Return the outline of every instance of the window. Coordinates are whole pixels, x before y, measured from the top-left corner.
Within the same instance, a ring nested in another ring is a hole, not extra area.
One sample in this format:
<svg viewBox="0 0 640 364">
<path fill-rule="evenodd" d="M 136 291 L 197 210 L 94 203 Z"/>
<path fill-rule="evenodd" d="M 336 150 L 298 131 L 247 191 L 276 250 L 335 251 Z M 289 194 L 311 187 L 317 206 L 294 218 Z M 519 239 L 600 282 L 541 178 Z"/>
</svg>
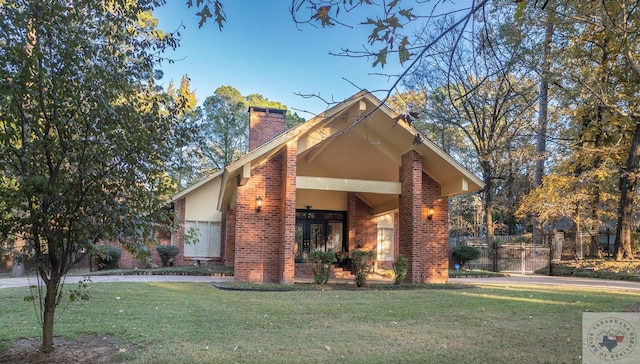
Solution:
<svg viewBox="0 0 640 364">
<path fill-rule="evenodd" d="M 394 243 L 393 214 L 387 214 L 377 218 L 378 229 L 377 248 L 377 261 L 394 261 Z"/>
<path fill-rule="evenodd" d="M 185 244 L 184 249 L 184 257 L 221 257 L 221 230 L 219 222 L 197 221 L 186 221 L 185 230 L 185 235 L 193 235 L 194 238 L 191 244 Z"/>
</svg>

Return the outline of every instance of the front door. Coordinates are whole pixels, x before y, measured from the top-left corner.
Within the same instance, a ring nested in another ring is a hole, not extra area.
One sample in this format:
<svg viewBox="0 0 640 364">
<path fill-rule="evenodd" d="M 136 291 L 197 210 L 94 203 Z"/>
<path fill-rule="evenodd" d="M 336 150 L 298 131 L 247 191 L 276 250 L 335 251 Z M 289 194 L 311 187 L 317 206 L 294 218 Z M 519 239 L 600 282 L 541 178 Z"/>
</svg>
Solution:
<svg viewBox="0 0 640 364">
<path fill-rule="evenodd" d="M 295 258 L 297 262 L 309 261 L 310 253 L 314 250 L 331 251 L 336 252 L 341 250 L 345 250 L 344 231 L 345 226 L 344 221 L 345 214 L 342 212 L 336 212 L 305 210 L 299 210 L 297 213 L 296 226 L 296 239 L 295 250 L 296 254 Z"/>
</svg>

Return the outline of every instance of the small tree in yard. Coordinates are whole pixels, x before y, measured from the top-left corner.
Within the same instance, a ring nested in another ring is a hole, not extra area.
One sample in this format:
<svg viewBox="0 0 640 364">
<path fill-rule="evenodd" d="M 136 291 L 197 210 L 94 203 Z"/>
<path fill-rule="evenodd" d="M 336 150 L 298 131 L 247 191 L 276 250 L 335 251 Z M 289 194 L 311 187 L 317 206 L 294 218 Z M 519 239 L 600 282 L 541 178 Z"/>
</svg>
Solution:
<svg viewBox="0 0 640 364">
<path fill-rule="evenodd" d="M 93 254 L 98 265 L 98 270 L 109 269 L 114 269 L 118 268 L 118 263 L 122 253 L 120 249 L 112 245 L 102 245 L 97 248 Z"/>
<path fill-rule="evenodd" d="M 462 267 L 468 262 L 473 260 L 480 259 L 481 253 L 477 248 L 469 246 L 457 246 L 452 249 L 452 255 L 455 261 Z"/>
<path fill-rule="evenodd" d="M 366 285 L 366 280 L 371 269 L 372 268 L 375 256 L 375 252 L 371 250 L 355 250 L 352 255 L 352 264 L 354 272 L 356 284 L 357 287 L 362 287 Z"/>
<path fill-rule="evenodd" d="M 175 47 L 175 39 L 155 29 L 158 22 L 150 14 L 151 1 L 26 1 L 0 1 L 0 216 L 10 216 L 0 220 L 0 240 L 15 236 L 25 242 L 25 250 L 32 254 L 38 274 L 39 318 L 42 329 L 42 348 L 46 353 L 52 350 L 56 307 L 61 303 L 65 275 L 75 264 L 96 249 L 99 241 L 117 241 L 137 258 L 147 257 L 147 245 L 156 241 L 156 224 L 170 221 L 165 205 L 174 188 L 164 172 L 165 164 L 177 144 L 181 128 L 174 116 L 180 107 L 158 92 L 154 81 L 154 66 L 161 52 L 168 46 Z"/>
<path fill-rule="evenodd" d="M 395 274 L 395 278 L 394 283 L 397 285 L 404 281 L 408 271 L 408 262 L 406 258 L 401 254 L 400 254 L 394 262 L 392 266 Z"/>
<path fill-rule="evenodd" d="M 331 264 L 336 261 L 335 253 L 331 252 L 325 252 L 321 250 L 315 250 L 311 252 L 310 258 L 314 265 L 313 267 L 314 281 L 315 284 L 326 284 L 330 276 L 331 268 Z"/>
<path fill-rule="evenodd" d="M 167 267 L 169 264 L 172 258 L 173 258 L 179 254 L 179 249 L 177 246 L 173 245 L 161 245 L 156 247 L 156 251 L 157 251 L 162 262 L 162 267 Z"/>
</svg>

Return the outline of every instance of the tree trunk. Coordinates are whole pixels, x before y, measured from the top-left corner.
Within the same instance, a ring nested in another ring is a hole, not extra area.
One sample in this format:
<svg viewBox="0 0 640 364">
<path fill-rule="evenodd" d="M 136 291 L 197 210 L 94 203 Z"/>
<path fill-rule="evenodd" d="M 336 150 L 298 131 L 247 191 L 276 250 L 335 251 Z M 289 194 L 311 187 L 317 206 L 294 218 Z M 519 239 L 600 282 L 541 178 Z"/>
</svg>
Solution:
<svg viewBox="0 0 640 364">
<path fill-rule="evenodd" d="M 628 260 L 633 258 L 631 246 L 631 223 L 636 185 L 638 181 L 638 172 L 640 169 L 640 116 L 634 116 L 635 126 L 635 132 L 632 140 L 626 165 L 626 170 L 622 171 L 619 182 L 620 196 L 618 211 L 618 219 L 616 229 L 616 237 L 614 245 L 615 257 L 616 261 Z"/>
<path fill-rule="evenodd" d="M 484 207 L 486 226 L 486 242 L 491 252 L 492 258 L 492 270 L 498 272 L 498 248 L 497 244 L 494 240 L 494 226 L 492 217 L 493 207 L 493 175 L 491 165 L 487 162 L 480 163 L 482 165 L 485 185 L 483 190 L 484 194 Z"/>
<path fill-rule="evenodd" d="M 46 284 L 46 291 L 43 310 L 43 320 L 42 324 L 43 334 L 42 350 L 47 353 L 53 351 L 53 337 L 55 317 L 56 302 L 57 298 L 59 278 L 55 278 L 53 273 L 51 279 Z"/>
<path fill-rule="evenodd" d="M 545 36 L 543 52 L 543 56 L 540 82 L 539 103 L 538 126 L 536 134 L 536 152 L 537 156 L 536 161 L 534 179 L 534 188 L 541 186 L 544 173 L 544 168 L 546 157 L 546 145 L 548 118 L 548 96 L 551 59 L 551 52 L 554 29 L 554 25 L 552 15 L 555 10 L 552 4 L 547 4 Z M 542 228 L 541 224 L 538 219 L 537 215 L 534 215 L 532 223 L 533 227 L 532 239 L 534 244 L 540 244 L 542 240 L 541 232 Z"/>
</svg>

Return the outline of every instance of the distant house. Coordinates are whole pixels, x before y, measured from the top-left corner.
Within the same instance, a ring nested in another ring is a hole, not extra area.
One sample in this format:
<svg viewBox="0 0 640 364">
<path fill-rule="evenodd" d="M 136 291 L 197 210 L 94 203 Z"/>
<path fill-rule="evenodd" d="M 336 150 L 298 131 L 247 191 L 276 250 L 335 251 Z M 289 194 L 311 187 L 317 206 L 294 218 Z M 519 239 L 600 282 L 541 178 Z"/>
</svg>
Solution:
<svg viewBox="0 0 640 364">
<path fill-rule="evenodd" d="M 303 124 L 285 132 L 285 110 L 253 107 L 249 109 L 250 117 L 249 153 L 229 166 L 173 196 L 176 214 L 184 229 L 173 235 L 171 243 L 180 247 L 181 253 L 173 262 L 179 265 L 192 264 L 199 260 L 217 260 L 234 267 L 235 281 L 293 283 L 294 277 L 310 275 L 309 253 L 314 250 L 352 252 L 356 249 L 374 250 L 377 254 L 377 266 L 388 268 L 400 253 L 409 260 L 408 282 L 446 282 L 448 278 L 448 197 L 478 190 L 483 185 L 480 180 L 430 141 L 417 136 L 417 132 L 372 94 L 363 91 Z M 184 231 L 197 231 L 196 244 L 184 244 Z"/>
</svg>

